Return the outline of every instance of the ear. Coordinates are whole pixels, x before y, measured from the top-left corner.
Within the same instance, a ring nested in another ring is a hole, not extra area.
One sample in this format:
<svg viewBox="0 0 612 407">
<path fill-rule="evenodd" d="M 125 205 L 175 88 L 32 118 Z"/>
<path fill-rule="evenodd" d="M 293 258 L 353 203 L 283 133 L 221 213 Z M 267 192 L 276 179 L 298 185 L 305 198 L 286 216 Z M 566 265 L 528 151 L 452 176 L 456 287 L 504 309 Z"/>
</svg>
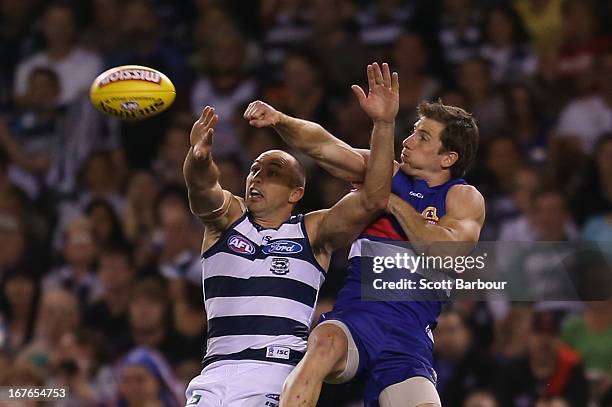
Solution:
<svg viewBox="0 0 612 407">
<path fill-rule="evenodd" d="M 298 187 L 292 191 L 289 197 L 289 203 L 294 204 L 295 204 L 301 200 L 304 194 L 304 188 L 302 187 Z"/>
<path fill-rule="evenodd" d="M 443 153 L 443 156 L 441 161 L 441 165 L 443 169 L 448 169 L 458 161 L 459 156 L 456 152 L 452 151 L 448 152 Z"/>
</svg>

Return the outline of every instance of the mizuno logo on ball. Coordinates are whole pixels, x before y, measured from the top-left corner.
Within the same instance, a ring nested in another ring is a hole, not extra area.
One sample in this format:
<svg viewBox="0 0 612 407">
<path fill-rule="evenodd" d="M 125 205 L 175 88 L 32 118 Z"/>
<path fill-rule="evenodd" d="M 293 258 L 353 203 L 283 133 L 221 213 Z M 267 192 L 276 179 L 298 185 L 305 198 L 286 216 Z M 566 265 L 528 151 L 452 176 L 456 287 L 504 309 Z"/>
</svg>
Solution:
<svg viewBox="0 0 612 407">
<path fill-rule="evenodd" d="M 139 80 L 159 84 L 161 81 L 161 77 L 158 72 L 146 70 L 132 69 L 122 70 L 113 72 L 108 75 L 100 81 L 98 86 L 102 87 L 114 82 L 120 81 L 131 80 Z"/>
</svg>

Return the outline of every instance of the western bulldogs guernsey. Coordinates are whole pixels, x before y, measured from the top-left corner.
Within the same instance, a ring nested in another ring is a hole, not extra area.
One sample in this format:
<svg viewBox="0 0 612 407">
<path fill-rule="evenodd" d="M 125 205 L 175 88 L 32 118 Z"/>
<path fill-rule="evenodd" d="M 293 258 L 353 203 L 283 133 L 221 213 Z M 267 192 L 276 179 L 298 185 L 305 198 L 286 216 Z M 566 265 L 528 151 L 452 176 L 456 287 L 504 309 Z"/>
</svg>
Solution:
<svg viewBox="0 0 612 407">
<path fill-rule="evenodd" d="M 207 334 L 207 351 L 203 362 L 205 367 L 215 362 L 226 360 L 252 360 L 294 365 L 301 359 L 306 349 L 307 339 L 319 290 L 325 278 L 325 273 L 314 257 L 306 234 L 303 215 L 293 216 L 277 229 L 264 229 L 252 221 L 248 211 L 222 234 L 218 241 L 203 254 L 202 259 L 204 297 L 208 323 Z"/>
<path fill-rule="evenodd" d="M 323 315 L 321 320 L 339 320 L 348 327 L 359 350 L 359 366 L 358 373 L 366 372 L 366 384 L 365 401 L 367 406 L 376 406 L 379 394 L 384 388 L 415 376 L 425 376 L 435 383 L 436 377 L 432 367 L 433 337 L 431 332 L 435 327 L 437 318 L 444 303 L 440 301 L 362 301 L 361 261 L 371 262 L 370 254 L 361 254 L 363 242 L 408 241 L 407 237 L 394 217 L 390 215 L 383 215 L 370 225 L 352 245 L 349 257 L 348 275 L 333 310 Z M 425 181 L 413 178 L 400 170 L 393 177 L 392 192 L 409 203 L 430 222 L 436 222 L 447 213 L 445 202 L 448 191 L 453 185 L 465 184 L 464 179 L 452 179 L 443 184 L 430 188 Z"/>
</svg>

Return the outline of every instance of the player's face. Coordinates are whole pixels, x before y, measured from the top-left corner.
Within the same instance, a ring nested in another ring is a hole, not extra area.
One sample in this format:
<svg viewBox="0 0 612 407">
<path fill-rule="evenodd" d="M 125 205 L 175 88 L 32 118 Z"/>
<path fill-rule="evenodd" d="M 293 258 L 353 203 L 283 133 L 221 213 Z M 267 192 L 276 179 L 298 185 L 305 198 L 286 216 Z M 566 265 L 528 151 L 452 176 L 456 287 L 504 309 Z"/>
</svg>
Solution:
<svg viewBox="0 0 612 407">
<path fill-rule="evenodd" d="M 448 153 L 441 153 L 442 147 L 440 136 L 444 129 L 444 125 L 434 120 L 426 118 L 421 118 L 415 124 L 413 133 L 404 140 L 402 144 L 403 148 L 401 154 L 402 170 L 411 175 L 418 175 L 424 172 L 439 172 L 443 170 L 445 161 L 448 157 Z"/>
<path fill-rule="evenodd" d="M 262 211 L 272 210 L 298 202 L 295 199 L 296 192 L 300 199 L 303 191 L 302 187 L 296 187 L 299 183 L 293 158 L 286 153 L 279 151 L 270 151 L 262 154 L 253 162 L 246 180 L 246 186 L 245 201 L 249 210 L 257 212 Z"/>
</svg>

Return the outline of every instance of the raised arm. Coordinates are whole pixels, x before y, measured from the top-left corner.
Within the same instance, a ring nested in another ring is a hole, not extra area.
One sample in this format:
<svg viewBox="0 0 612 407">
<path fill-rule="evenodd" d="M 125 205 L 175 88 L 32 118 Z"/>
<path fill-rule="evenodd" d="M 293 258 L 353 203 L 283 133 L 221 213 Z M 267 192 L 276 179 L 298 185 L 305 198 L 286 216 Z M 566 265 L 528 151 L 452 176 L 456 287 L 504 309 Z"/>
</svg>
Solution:
<svg viewBox="0 0 612 407">
<path fill-rule="evenodd" d="M 249 124 L 255 127 L 273 127 L 276 131 L 290 147 L 300 150 L 315 160 L 317 164 L 336 177 L 348 181 L 363 181 L 365 173 L 368 150 L 358 150 L 332 135 L 319 124 L 289 116 L 275 109 L 271 106 L 261 101 L 253 101 L 247 108 L 244 114 L 244 118 L 249 120 Z"/>
<path fill-rule="evenodd" d="M 376 63 L 367 67 L 369 91 L 368 97 L 359 86 L 354 85 L 353 89 L 361 106 L 374 122 L 371 140 L 371 151 L 362 188 L 348 194 L 330 209 L 314 212 L 307 215 L 306 223 L 310 237 L 316 252 L 326 254 L 353 241 L 363 230 L 386 207 L 391 189 L 391 181 L 393 170 L 394 144 L 394 122 L 399 106 L 399 80 L 396 72 L 391 75 L 388 64 L 383 64 L 382 71 Z"/>
<path fill-rule="evenodd" d="M 234 197 L 230 192 L 223 190 L 218 181 L 219 177 L 219 171 L 213 160 L 211 152 L 214 132 L 214 127 L 218 121 L 218 117 L 210 106 L 206 106 L 198 120 L 194 123 L 190 135 L 190 142 L 191 146 L 184 161 L 183 170 L 185 180 L 188 190 L 188 194 L 191 211 L 207 226 L 212 226 L 222 230 L 241 215 L 243 210 L 238 198 Z"/>
</svg>

